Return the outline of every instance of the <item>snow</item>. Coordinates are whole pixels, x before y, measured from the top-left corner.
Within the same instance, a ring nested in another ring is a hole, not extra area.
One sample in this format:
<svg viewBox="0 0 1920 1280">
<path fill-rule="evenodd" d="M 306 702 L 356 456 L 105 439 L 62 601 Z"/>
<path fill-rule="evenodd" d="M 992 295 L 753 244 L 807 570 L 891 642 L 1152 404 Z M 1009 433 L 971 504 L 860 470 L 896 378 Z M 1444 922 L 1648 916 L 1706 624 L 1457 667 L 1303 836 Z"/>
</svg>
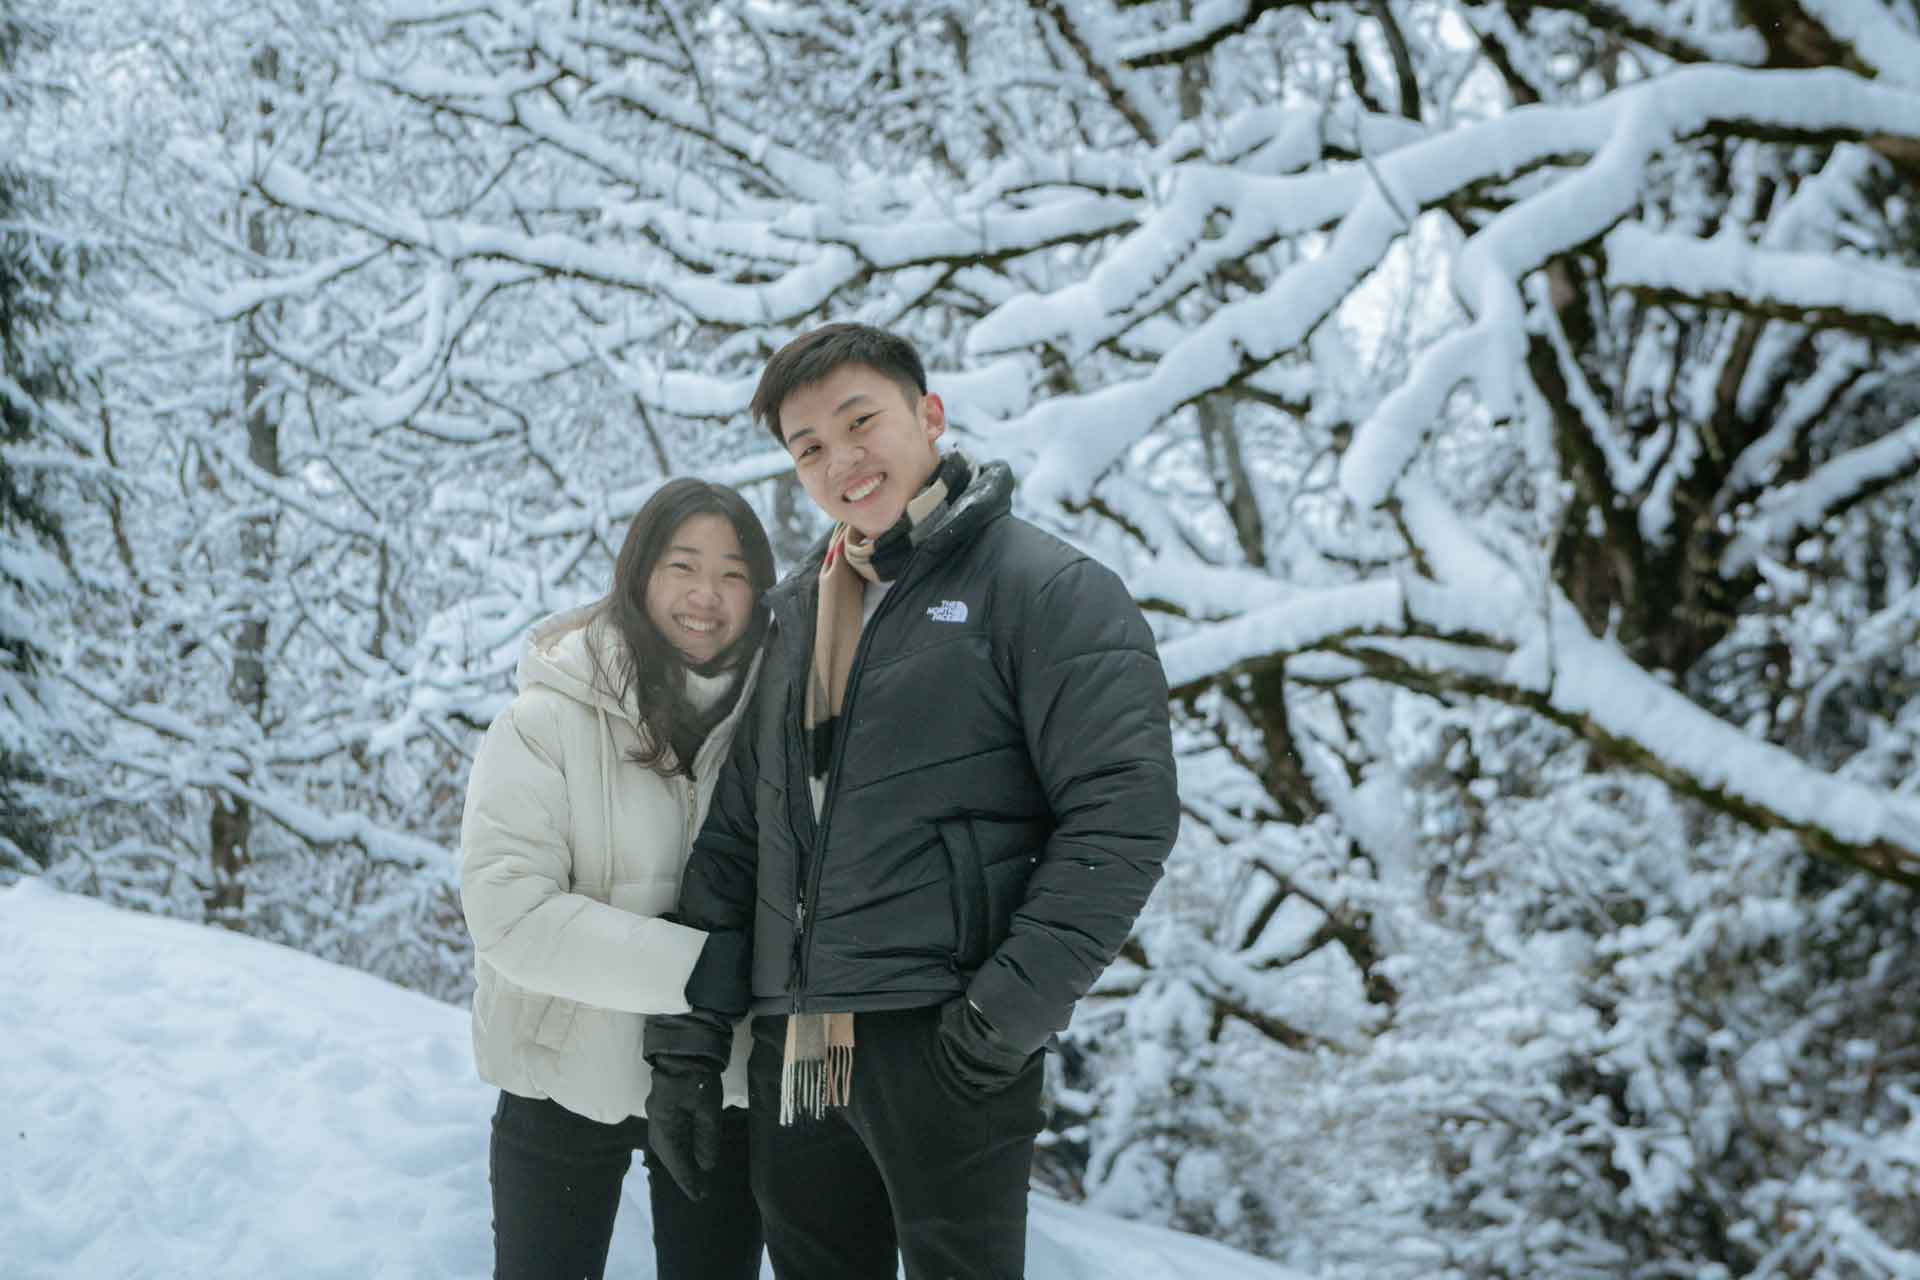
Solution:
<svg viewBox="0 0 1920 1280">
<path fill-rule="evenodd" d="M 1878 0 L 1803 0 L 1804 8 L 1821 26 L 1851 45 L 1853 54 L 1887 80 L 1910 85 L 1920 85 L 1920 36 L 1899 22 L 1892 10 Z"/>
<path fill-rule="evenodd" d="M 1482 403 L 1498 418 L 1513 412 L 1514 379 L 1525 363 L 1524 315 L 1516 281 L 1562 252 L 1607 234 L 1629 213 L 1641 193 L 1640 176 L 1650 158 L 1715 122 L 1810 132 L 1902 133 L 1914 116 L 1913 96 L 1834 71 L 1759 72 L 1697 66 L 1622 91 L 1578 109 L 1543 107 L 1521 109 L 1475 128 L 1456 130 L 1389 156 L 1379 167 L 1422 204 L 1476 181 L 1575 153 L 1594 157 L 1577 174 L 1513 205 L 1465 243 L 1455 271 L 1456 288 L 1475 322 L 1425 350 L 1404 381 L 1359 428 L 1341 463 L 1340 482 L 1357 503 L 1372 506 L 1384 501 L 1441 414 L 1448 395 L 1465 380 L 1475 383 Z M 1688 237 L 1663 237 L 1651 244 L 1628 235 L 1619 252 L 1659 256 L 1637 273 L 1683 279 L 1705 242 Z M 1889 292 L 1903 283 L 1897 274 L 1883 289 L 1851 279 L 1848 298 L 1862 300 L 1869 315 L 1901 302 Z M 1377 246 L 1349 235 L 1367 207 L 1364 201 L 1344 222 L 1326 259 L 1362 251 L 1377 261 Z M 1637 264 L 1611 262 L 1609 269 L 1631 279 Z"/>
<path fill-rule="evenodd" d="M 1611 230 L 1604 239 L 1608 286 L 1672 292 L 1698 298 L 1726 295 L 1776 309 L 1842 312 L 1866 322 L 1920 330 L 1920 272 L 1858 263 L 1828 253 L 1763 251 L 1724 236 L 1708 240 L 1656 232 L 1640 224 L 1624 223 Z"/>
<path fill-rule="evenodd" d="M 1816 528 L 1827 516 L 1873 488 L 1911 475 L 1920 459 L 1920 419 L 1915 419 L 1871 443 L 1841 454 L 1822 465 L 1803 480 L 1768 495 L 1755 518 L 1746 522 L 1721 557 L 1722 572 L 1731 576 L 1751 566 L 1772 543 Z"/>
<path fill-rule="evenodd" d="M 170 1277 L 485 1277 L 492 1268 L 487 1133 L 496 1093 L 473 1075 L 466 1011 L 284 948 L 209 928 L 116 910 L 27 880 L 0 891 L 0 963 L 13 987 L 0 1012 L 8 1088 L 0 1098 L 0 1229 L 9 1280 Z M 1210 1242 L 1034 1195 L 1028 1270 L 1034 1280 L 1282 1280 L 1297 1274 Z M 608 1274 L 653 1276 L 644 1166 L 635 1160 L 617 1223 Z"/>
<path fill-rule="evenodd" d="M 1235 27 L 1248 25 L 1249 0 L 1202 0 L 1185 20 L 1173 23 L 1148 38 L 1131 40 L 1119 49 L 1119 56 L 1124 62 L 1133 63 L 1201 43 Z"/>
<path fill-rule="evenodd" d="M 1764 63 L 1767 56 L 1766 44 L 1757 31 L 1745 29 L 1732 32 L 1703 30 L 1676 15 L 1676 10 L 1684 12 L 1687 6 L 1649 0 L 1611 0 L 1604 8 L 1618 14 L 1631 29 L 1648 32 L 1697 50 L 1713 61 L 1755 65 Z M 1694 6 L 1696 20 L 1699 16 L 1699 6 Z"/>
<path fill-rule="evenodd" d="M 1352 631 L 1391 630 L 1403 623 L 1405 600 L 1397 583 L 1382 580 L 1301 593 L 1282 603 L 1255 609 L 1229 621 L 1208 625 L 1161 646 L 1160 654 L 1170 688 L 1178 690 L 1254 657 L 1312 647 Z"/>
</svg>

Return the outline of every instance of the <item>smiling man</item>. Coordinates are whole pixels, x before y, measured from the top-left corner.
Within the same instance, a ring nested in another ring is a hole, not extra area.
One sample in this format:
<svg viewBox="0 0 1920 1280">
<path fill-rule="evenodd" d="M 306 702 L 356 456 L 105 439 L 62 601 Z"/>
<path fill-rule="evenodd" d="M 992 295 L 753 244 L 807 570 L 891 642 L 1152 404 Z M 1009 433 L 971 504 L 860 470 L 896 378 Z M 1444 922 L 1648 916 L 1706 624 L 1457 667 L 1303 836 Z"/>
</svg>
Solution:
<svg viewBox="0 0 1920 1280">
<path fill-rule="evenodd" d="M 1041 1049 L 1120 948 L 1159 875 L 1178 822 L 1165 678 L 1139 610 L 1113 573 L 1011 513 L 1012 473 L 937 450 L 947 419 L 911 343 L 873 327 L 831 324 L 794 340 L 768 362 L 752 410 L 791 455 L 804 489 L 836 527 L 798 570 L 767 595 L 772 622 L 758 690 L 685 873 L 679 919 L 710 932 L 715 956 L 739 953 L 731 939 L 751 935 L 751 973 L 704 958 L 685 991 L 692 1013 L 649 1020 L 645 1052 L 654 1069 L 649 1138 L 665 1165 L 695 1197 L 710 1166 L 732 1020 L 755 1012 L 749 1076 L 752 1176 L 776 1273 L 784 1280 L 890 1279 L 903 1258 L 907 1277 L 1019 1277 L 1024 1270 L 1028 1180 L 1041 1117 Z"/>
</svg>

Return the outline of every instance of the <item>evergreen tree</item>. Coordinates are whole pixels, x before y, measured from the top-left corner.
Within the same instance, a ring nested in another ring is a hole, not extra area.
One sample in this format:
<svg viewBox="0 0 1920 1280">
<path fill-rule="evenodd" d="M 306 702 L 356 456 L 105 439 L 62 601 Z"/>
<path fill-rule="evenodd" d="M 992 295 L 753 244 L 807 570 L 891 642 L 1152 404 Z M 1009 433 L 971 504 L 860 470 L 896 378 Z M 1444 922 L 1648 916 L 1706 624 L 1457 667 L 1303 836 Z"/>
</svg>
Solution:
<svg viewBox="0 0 1920 1280">
<path fill-rule="evenodd" d="M 58 568 L 52 551 L 60 546 L 60 530 L 29 457 L 41 428 L 41 405 L 62 394 L 62 374 L 49 342 L 58 290 L 68 266 L 64 249 L 47 241 L 37 217 L 49 204 L 45 180 L 0 156 L 0 871 L 47 865 L 49 833 L 28 802 L 27 792 L 41 777 L 35 758 L 45 719 L 37 686 L 42 655 L 36 639 L 35 607 Z M 10 0 L 0 0 L 0 115 L 18 112 L 32 89 L 16 76 L 22 57 L 43 46 L 48 33 Z"/>
</svg>

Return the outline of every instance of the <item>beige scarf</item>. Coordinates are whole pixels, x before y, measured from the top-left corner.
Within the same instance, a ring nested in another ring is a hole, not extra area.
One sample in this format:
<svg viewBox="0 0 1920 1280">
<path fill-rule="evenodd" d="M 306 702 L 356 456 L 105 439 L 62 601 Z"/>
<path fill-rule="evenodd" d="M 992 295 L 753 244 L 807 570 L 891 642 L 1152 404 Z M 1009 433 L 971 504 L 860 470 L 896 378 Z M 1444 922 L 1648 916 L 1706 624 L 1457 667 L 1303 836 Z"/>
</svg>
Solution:
<svg viewBox="0 0 1920 1280">
<path fill-rule="evenodd" d="M 873 562 L 877 543 L 844 524 L 835 528 L 821 565 L 813 656 L 804 705 L 804 737 L 810 757 L 808 775 L 818 818 L 836 740 L 844 728 L 839 722 L 862 627 L 865 586 L 884 581 Z M 786 1126 L 803 1115 L 819 1119 L 827 1107 L 848 1105 L 854 1046 L 854 1016 L 849 1012 L 794 1014 L 788 1018 L 782 1068 L 780 1123 Z M 926 488 L 907 504 L 905 519 L 910 530 L 918 531 L 948 498 L 950 468 L 942 465 Z"/>
</svg>

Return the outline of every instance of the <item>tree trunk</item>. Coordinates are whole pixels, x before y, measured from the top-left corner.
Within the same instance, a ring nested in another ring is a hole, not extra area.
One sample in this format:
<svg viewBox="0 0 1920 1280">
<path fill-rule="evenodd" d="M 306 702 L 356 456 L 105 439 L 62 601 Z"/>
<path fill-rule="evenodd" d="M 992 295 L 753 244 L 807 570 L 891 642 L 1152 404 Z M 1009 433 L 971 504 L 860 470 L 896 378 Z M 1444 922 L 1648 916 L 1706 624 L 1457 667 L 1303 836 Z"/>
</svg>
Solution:
<svg viewBox="0 0 1920 1280">
<path fill-rule="evenodd" d="M 235 639 L 227 693 L 237 709 L 258 724 L 264 721 L 268 686 L 266 660 L 270 623 L 266 594 L 271 578 L 274 526 L 270 516 L 248 519 L 239 532 L 240 573 L 252 590 L 247 612 Z M 250 846 L 254 815 L 249 800 L 231 793 L 218 795 L 210 820 L 209 836 L 212 882 L 207 895 L 208 915 L 217 922 L 236 927 L 245 908 L 245 871 L 251 860 Z M 249 341 L 242 358 L 243 409 L 249 463 L 273 477 L 281 474 L 277 418 L 270 409 L 263 345 Z M 248 248 L 256 256 L 265 257 L 269 244 L 264 212 L 256 208 L 245 217 Z M 265 87 L 278 77 L 278 51 L 268 47 L 254 59 L 253 72 Z M 263 120 L 271 116 L 271 102 L 263 98 L 260 110 Z M 262 139 L 271 142 L 271 125 L 262 124 Z"/>
</svg>

